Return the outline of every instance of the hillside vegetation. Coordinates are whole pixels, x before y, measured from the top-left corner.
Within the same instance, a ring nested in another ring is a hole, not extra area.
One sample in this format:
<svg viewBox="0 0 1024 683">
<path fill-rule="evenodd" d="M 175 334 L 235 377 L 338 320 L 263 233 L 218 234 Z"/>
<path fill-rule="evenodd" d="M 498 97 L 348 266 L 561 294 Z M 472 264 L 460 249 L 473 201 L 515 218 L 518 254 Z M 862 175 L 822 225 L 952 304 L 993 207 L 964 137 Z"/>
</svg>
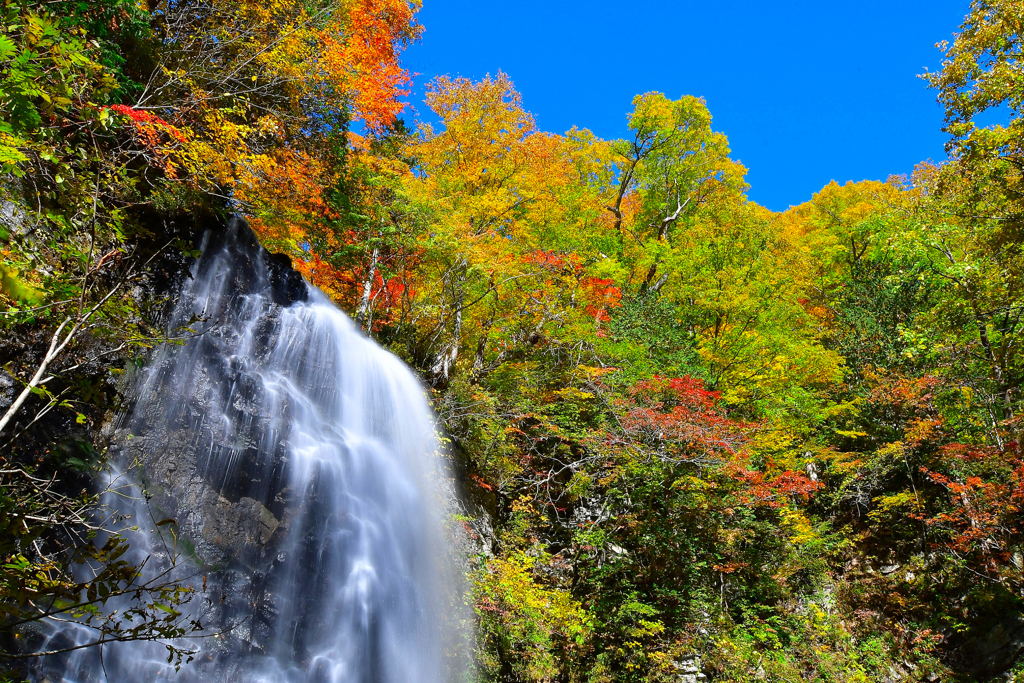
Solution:
<svg viewBox="0 0 1024 683">
<path fill-rule="evenodd" d="M 945 108 L 948 162 L 920 165 L 912 176 L 827 186 L 806 203 L 776 214 L 746 199 L 745 173 L 701 98 L 645 92 L 633 100 L 626 139 L 606 141 L 579 127 L 559 135 L 540 130 L 505 73 L 476 82 L 443 76 L 430 83 L 426 102 L 436 123 L 415 125 L 400 118 L 408 77 L 398 61 L 402 48 L 419 37 L 418 3 L 405 0 L 4 1 L 0 41 L 0 161 L 3 177 L 2 279 L 4 391 L 0 460 L 0 646 L 15 654 L 18 629 L 52 610 L 101 623 L 106 596 L 126 591 L 133 567 L 120 564 L 117 542 L 98 550 L 82 543 L 95 497 L 78 491 L 104 461 L 104 425 L 119 408 L 119 375 L 165 338 L 153 292 L 194 249 L 201 230 L 233 213 L 245 215 L 268 249 L 288 255 L 297 269 L 424 378 L 467 499 L 466 528 L 477 540 L 470 573 L 480 681 L 678 681 L 699 671 L 714 681 L 982 681 L 1024 670 L 1024 453 L 1020 444 L 1024 347 L 1024 84 L 1021 0 L 975 0 L 939 71 L 923 77 Z M 138 609 L 149 630 L 97 629 L 98 639 L 165 639 L 188 631 L 172 607 L 188 597 L 161 583 Z M 70 572 L 84 555 L 105 569 L 89 582 Z M 1003 124 L 979 126 L 974 119 L 992 109 L 1005 113 Z"/>
</svg>

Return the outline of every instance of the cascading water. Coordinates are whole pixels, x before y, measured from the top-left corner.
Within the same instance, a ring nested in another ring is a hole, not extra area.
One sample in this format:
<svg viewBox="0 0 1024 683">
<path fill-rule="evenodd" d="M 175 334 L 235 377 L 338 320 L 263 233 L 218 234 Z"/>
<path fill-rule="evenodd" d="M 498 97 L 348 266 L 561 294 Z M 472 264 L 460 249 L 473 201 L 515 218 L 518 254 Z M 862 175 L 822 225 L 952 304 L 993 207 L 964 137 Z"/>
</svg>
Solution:
<svg viewBox="0 0 1024 683">
<path fill-rule="evenodd" d="M 443 467 L 438 466 L 432 418 L 420 384 L 400 361 L 363 336 L 325 296 L 261 248 L 245 224 L 236 220 L 224 231 L 209 238 L 175 309 L 171 329 L 192 328 L 196 333 L 181 345 L 167 345 L 139 382 L 135 407 L 119 429 L 120 463 L 140 462 L 145 495 L 134 497 L 129 511 L 144 530 L 133 541 L 138 553 L 152 552 L 156 528 L 142 519 L 174 519 L 173 528 L 195 546 L 196 614 L 218 637 L 195 641 L 200 653 L 176 674 L 159 646 L 136 643 L 105 646 L 102 663 L 94 650 L 81 650 L 47 665 L 46 677 L 68 682 L 165 680 L 339 683 L 438 683 L 452 678 L 451 644 L 458 640 L 457 587 L 444 556 L 440 518 Z M 88 637 L 64 627 L 55 637 L 74 640 Z"/>
</svg>

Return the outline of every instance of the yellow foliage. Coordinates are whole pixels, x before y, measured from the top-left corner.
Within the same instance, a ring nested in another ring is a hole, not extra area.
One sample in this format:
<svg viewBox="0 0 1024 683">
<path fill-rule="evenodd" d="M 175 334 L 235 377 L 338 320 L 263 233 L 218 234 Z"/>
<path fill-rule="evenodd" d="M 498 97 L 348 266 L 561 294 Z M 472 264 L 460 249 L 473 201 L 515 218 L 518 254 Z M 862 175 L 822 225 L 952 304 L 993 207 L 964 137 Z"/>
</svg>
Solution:
<svg viewBox="0 0 1024 683">
<path fill-rule="evenodd" d="M 567 663 L 563 653 L 567 650 L 579 649 L 584 645 L 592 627 L 589 617 L 578 602 L 567 591 L 544 587 L 533 578 L 539 558 L 523 553 L 516 553 L 507 558 L 496 558 L 488 562 L 486 568 L 474 575 L 477 610 L 483 619 L 486 627 L 489 620 L 498 621 L 520 656 L 513 665 L 522 680 L 544 682 L 556 680 Z"/>
</svg>

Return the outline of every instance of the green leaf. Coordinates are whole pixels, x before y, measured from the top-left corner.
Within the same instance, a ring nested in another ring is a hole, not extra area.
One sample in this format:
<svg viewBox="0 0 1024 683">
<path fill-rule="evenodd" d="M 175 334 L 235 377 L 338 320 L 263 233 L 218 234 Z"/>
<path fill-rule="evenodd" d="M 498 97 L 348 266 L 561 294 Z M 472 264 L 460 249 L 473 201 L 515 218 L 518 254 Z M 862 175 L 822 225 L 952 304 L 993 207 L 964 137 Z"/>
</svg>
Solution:
<svg viewBox="0 0 1024 683">
<path fill-rule="evenodd" d="M 16 271 L 9 270 L 0 264 L 0 292 L 15 300 L 28 303 L 37 303 L 42 300 L 43 296 L 42 292 L 21 281 Z"/>
<path fill-rule="evenodd" d="M 160 603 L 155 603 L 153 606 L 158 609 L 163 611 L 173 616 L 180 616 L 180 612 Z"/>
<path fill-rule="evenodd" d="M 16 53 L 17 48 L 13 41 L 8 36 L 0 35 L 0 59 L 8 59 Z"/>
</svg>

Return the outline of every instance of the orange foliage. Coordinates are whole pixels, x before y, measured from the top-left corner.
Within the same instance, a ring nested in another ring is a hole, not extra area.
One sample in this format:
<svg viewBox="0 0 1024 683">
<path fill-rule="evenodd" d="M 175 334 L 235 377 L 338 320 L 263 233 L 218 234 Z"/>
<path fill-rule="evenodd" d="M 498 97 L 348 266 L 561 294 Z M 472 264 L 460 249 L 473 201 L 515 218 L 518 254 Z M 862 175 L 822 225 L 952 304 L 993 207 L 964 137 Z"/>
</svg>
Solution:
<svg viewBox="0 0 1024 683">
<path fill-rule="evenodd" d="M 323 187 L 329 184 L 332 176 L 326 165 L 310 153 L 294 149 L 282 148 L 254 160 L 240 172 L 233 193 L 251 218 L 251 224 L 267 247 L 298 256 L 305 250 L 300 246 L 312 231 L 316 222 L 334 217 L 333 211 L 323 195 Z"/>
<path fill-rule="evenodd" d="M 622 297 L 621 289 L 611 279 L 597 278 L 584 278 L 582 283 L 588 294 L 587 299 L 591 302 L 586 309 L 588 315 L 593 316 L 598 323 L 609 318 L 608 309 L 620 306 Z"/>
<path fill-rule="evenodd" d="M 200 28 L 217 33 L 218 54 L 193 62 L 199 66 L 174 74 L 189 91 L 189 105 L 179 107 L 178 117 L 189 143 L 185 157 L 190 181 L 231 193 L 267 247 L 290 253 L 316 272 L 335 280 L 336 273 L 319 258 L 334 258 L 322 233 L 326 224 L 339 221 L 324 190 L 337 187 L 345 172 L 339 127 L 344 125 L 343 111 L 362 121 L 371 133 L 379 133 L 392 124 L 405 105 L 400 99 L 408 93 L 409 73 L 398 63 L 402 50 L 422 32 L 414 17 L 421 6 L 419 0 L 345 0 L 316 9 L 301 0 L 215 0 L 216 11 L 210 14 L 214 26 Z M 222 74 L 203 65 L 221 62 L 242 87 L 219 98 L 210 96 L 210 88 L 224 88 Z M 131 120 L 152 130 L 159 123 L 135 117 Z M 318 257 L 309 252 L 317 249 L 325 250 Z M 343 289 L 341 281 L 335 281 L 335 290 Z M 171 136 L 179 129 L 166 128 Z"/>
<path fill-rule="evenodd" d="M 391 124 L 406 105 L 398 99 L 408 94 L 409 72 L 400 66 L 398 59 L 401 49 L 409 42 L 418 38 L 423 29 L 415 22 L 415 15 L 420 6 L 420 1 L 394 0 L 356 0 L 348 10 L 345 33 L 339 33 L 333 25 L 320 32 L 319 37 L 325 46 L 321 66 L 342 90 L 352 93 L 353 117 L 362 120 L 370 130 L 379 132 Z"/>
</svg>

